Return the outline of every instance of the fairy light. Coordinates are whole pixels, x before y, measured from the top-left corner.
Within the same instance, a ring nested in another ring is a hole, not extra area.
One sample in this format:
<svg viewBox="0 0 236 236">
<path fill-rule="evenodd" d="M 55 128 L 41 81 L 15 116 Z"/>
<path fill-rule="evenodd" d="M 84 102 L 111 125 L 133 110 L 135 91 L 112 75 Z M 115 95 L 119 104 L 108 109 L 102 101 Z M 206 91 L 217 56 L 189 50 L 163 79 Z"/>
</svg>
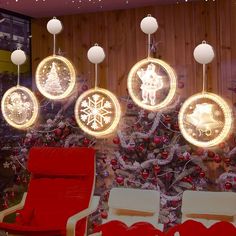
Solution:
<svg viewBox="0 0 236 236">
<path fill-rule="evenodd" d="M 181 132 L 186 140 L 193 144 L 197 146 L 206 147 L 211 147 L 215 146 L 224 141 L 224 140 L 229 134 L 231 130 L 233 121 L 231 109 L 225 100 L 219 96 L 215 94 L 207 92 L 196 94 L 186 100 L 182 106 L 179 113 L 179 125 Z"/>
</svg>

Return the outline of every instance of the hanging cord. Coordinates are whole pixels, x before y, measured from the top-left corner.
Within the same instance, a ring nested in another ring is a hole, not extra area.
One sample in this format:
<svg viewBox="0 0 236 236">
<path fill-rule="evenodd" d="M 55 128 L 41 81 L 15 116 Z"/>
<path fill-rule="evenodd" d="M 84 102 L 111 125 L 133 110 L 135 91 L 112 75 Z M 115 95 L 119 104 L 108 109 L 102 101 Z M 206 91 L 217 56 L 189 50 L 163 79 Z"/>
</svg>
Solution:
<svg viewBox="0 0 236 236">
<path fill-rule="evenodd" d="M 17 86 L 21 85 L 20 84 L 20 65 L 17 65 Z"/>
<path fill-rule="evenodd" d="M 147 50 L 148 58 L 150 58 L 151 50 L 151 34 L 148 34 L 148 43 L 147 48 L 148 46 Z M 148 14 L 148 17 L 151 17 L 151 14 Z"/>
<path fill-rule="evenodd" d="M 18 63 L 17 68 L 17 86 L 21 85 L 20 84 L 20 66 Z M 20 50 L 20 47 L 17 47 L 17 50 Z"/>
<path fill-rule="evenodd" d="M 203 86 L 202 93 L 205 93 L 206 91 L 206 84 L 207 80 L 206 75 L 206 64 L 203 64 Z"/>
<path fill-rule="evenodd" d="M 207 88 L 206 89 L 207 83 L 206 68 L 206 64 L 203 64 L 203 80 L 202 93 L 205 93 Z M 202 41 L 203 44 L 207 44 L 206 43 L 205 39 L 204 41 Z"/>
<path fill-rule="evenodd" d="M 150 58 L 151 50 L 151 36 L 152 35 L 148 34 L 148 58 Z"/>
<path fill-rule="evenodd" d="M 95 64 L 95 90 L 97 88 L 98 78 L 98 64 Z"/>
<path fill-rule="evenodd" d="M 95 63 L 95 90 L 97 88 L 98 80 L 98 65 L 99 64 Z M 96 44 L 95 42 L 95 46 L 98 46 L 97 42 Z"/>
<path fill-rule="evenodd" d="M 56 36 L 57 35 L 53 34 L 53 55 L 56 55 Z"/>
</svg>

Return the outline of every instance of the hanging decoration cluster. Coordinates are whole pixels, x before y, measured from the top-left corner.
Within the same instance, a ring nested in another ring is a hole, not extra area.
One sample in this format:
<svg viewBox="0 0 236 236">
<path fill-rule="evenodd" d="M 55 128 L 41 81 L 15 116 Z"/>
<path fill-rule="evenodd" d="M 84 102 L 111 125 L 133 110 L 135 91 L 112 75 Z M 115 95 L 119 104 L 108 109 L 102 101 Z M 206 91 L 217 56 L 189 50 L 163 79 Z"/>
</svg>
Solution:
<svg viewBox="0 0 236 236">
<path fill-rule="evenodd" d="M 148 54 L 147 58 L 140 61 L 135 64 L 130 71 L 128 77 L 127 85 L 129 93 L 132 99 L 136 104 L 142 108 L 147 110 L 156 111 L 161 109 L 169 105 L 172 101 L 174 97 L 176 92 L 177 82 L 177 78 L 175 72 L 171 66 L 165 62 L 159 59 L 153 58 L 150 55 L 151 38 L 151 34 L 155 33 L 158 28 L 158 24 L 155 18 L 149 15 L 141 21 L 140 26 L 143 32 L 148 35 Z"/>
<path fill-rule="evenodd" d="M 232 117 L 232 112 L 230 107 L 224 99 L 214 93 L 210 93 L 206 91 L 206 65 L 212 61 L 214 57 L 214 51 L 212 47 L 203 40 L 203 43 L 197 46 L 194 51 L 194 56 L 195 60 L 203 65 L 203 87 L 202 92 L 194 95 L 187 99 L 182 106 L 180 110 L 179 117 L 179 124 L 180 130 L 186 140 L 193 144 L 197 146 L 204 147 L 212 147 L 217 145 L 224 141 L 224 140 L 229 134 L 232 127 L 233 120 Z"/>
<path fill-rule="evenodd" d="M 39 108 L 38 102 L 34 94 L 27 88 L 23 86 L 20 86 L 20 65 L 24 64 L 26 60 L 25 52 L 18 48 L 18 49 L 14 51 L 11 55 L 11 59 L 13 63 L 17 65 L 18 71 L 18 76 L 17 85 L 7 90 L 3 96 L 1 104 L 1 108 L 4 119 L 6 120 L 8 124 L 18 129 L 25 129 L 29 127 L 36 121 L 38 114 L 38 106 Z"/>
<path fill-rule="evenodd" d="M 210 63 L 214 57 L 214 49 L 203 40 L 203 43 L 197 46 L 194 51 L 194 56 L 195 60 L 203 65 L 203 88 L 201 93 L 197 93 L 186 100 L 181 107 L 178 119 L 180 130 L 186 140 L 197 146 L 204 147 L 212 147 L 224 141 L 231 131 L 233 121 L 232 114 L 232 110 L 225 100 L 218 95 L 206 91 L 206 64 Z M 128 91 L 134 102 L 143 109 L 154 111 L 159 111 L 167 106 L 172 102 L 176 92 L 177 82 L 177 78 L 175 72 L 171 66 L 162 60 L 150 57 L 151 34 L 155 33 L 158 28 L 158 24 L 155 18 L 149 15 L 141 21 L 140 26 L 143 32 L 148 35 L 148 52 L 147 58 L 140 61 L 133 66 L 129 73 L 127 81 Z M 76 120 L 80 128 L 85 132 L 98 138 L 103 137 L 114 131 L 120 121 L 121 111 L 119 102 L 115 95 L 108 90 L 98 87 L 98 64 L 104 60 L 105 56 L 104 49 L 96 44 L 90 48 L 87 55 L 90 62 L 95 64 L 95 87 L 85 92 L 77 99 L 74 110 Z M 60 33 L 62 29 L 62 25 L 60 21 L 54 18 L 48 22 L 47 27 L 48 31 L 53 35 L 53 55 L 45 58 L 39 64 L 36 71 L 36 85 L 40 92 L 46 97 L 53 100 L 61 100 L 71 95 L 76 83 L 76 75 L 75 70 L 71 62 L 64 57 L 56 55 L 56 34 Z M 6 121 L 15 128 L 22 129 L 30 127 L 36 120 L 38 113 L 38 103 L 36 98 L 32 92 L 25 87 L 19 85 L 20 69 L 20 65 L 24 63 L 26 59 L 25 53 L 22 50 L 18 49 L 12 53 L 11 58 L 12 62 L 18 66 L 18 77 L 17 86 L 11 88 L 4 94 L 1 105 L 3 115 Z"/>
<path fill-rule="evenodd" d="M 75 106 L 75 117 L 78 124 L 81 129 L 87 133 L 94 136 L 98 138 L 103 137 L 109 134 L 114 131 L 118 124 L 120 119 L 121 111 L 120 105 L 118 100 L 114 94 L 107 90 L 97 87 L 97 65 L 104 60 L 105 56 L 104 50 L 100 46 L 96 45 L 89 49 L 88 54 L 88 58 L 90 62 L 95 64 L 95 87 L 82 94 L 78 99 Z"/>
<path fill-rule="evenodd" d="M 76 75 L 75 70 L 71 62 L 66 58 L 62 56 L 56 55 L 56 34 L 60 33 L 62 29 L 62 25 L 60 21 L 54 17 L 54 18 L 49 21 L 47 25 L 47 30 L 48 28 L 49 33 L 53 34 L 53 55 L 45 58 L 39 64 L 36 70 L 36 85 L 40 92 L 46 97 L 53 100 L 60 100 L 65 98 L 69 96 L 72 92 L 75 86 L 76 82 Z"/>
</svg>

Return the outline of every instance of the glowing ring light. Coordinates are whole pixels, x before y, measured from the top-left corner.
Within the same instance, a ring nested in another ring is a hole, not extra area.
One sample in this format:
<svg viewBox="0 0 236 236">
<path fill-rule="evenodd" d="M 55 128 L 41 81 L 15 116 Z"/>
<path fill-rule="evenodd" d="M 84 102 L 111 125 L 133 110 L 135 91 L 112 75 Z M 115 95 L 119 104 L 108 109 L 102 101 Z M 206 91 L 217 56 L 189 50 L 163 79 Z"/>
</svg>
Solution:
<svg viewBox="0 0 236 236">
<path fill-rule="evenodd" d="M 180 110 L 178 119 L 179 121 L 179 127 L 181 132 L 186 140 L 193 144 L 197 146 L 204 147 L 212 147 L 224 141 L 224 140 L 229 134 L 231 130 L 233 121 L 232 116 L 232 111 L 231 109 L 224 99 L 217 95 L 212 93 L 204 92 L 206 93 L 199 93 L 192 96 L 185 101 Z"/>
<path fill-rule="evenodd" d="M 35 96 L 28 88 L 21 86 L 15 86 L 6 91 L 2 99 L 1 103 L 1 107 L 3 116 L 9 125 L 10 125 L 18 129 L 25 129 L 31 126 L 36 120 L 38 115 L 38 111 L 39 107 L 38 102 Z"/>
<path fill-rule="evenodd" d="M 132 68 L 128 76 L 128 80 L 127 84 L 129 93 L 133 101 L 139 106 L 147 110 L 155 111 L 163 108 L 170 104 L 175 94 L 177 86 L 177 77 L 172 67 L 165 62 L 159 59 L 151 58 L 147 58 L 136 63 Z"/>
<path fill-rule="evenodd" d="M 70 95 L 74 88 L 76 81 L 76 75 L 75 70 L 72 64 L 69 60 L 62 56 L 54 55 L 55 56 L 50 56 L 42 60 L 38 66 L 36 70 L 36 85 L 40 92 L 46 97 L 53 100 L 58 100 L 63 99 Z"/>
<path fill-rule="evenodd" d="M 80 128 L 85 132 L 89 134 L 98 138 L 109 134 L 114 131 L 118 124 L 120 119 L 121 114 L 121 110 L 119 102 L 114 94 L 107 90 L 99 88 L 95 88 L 89 90 L 85 92 L 80 96 L 76 102 L 74 111 L 76 120 Z"/>
</svg>

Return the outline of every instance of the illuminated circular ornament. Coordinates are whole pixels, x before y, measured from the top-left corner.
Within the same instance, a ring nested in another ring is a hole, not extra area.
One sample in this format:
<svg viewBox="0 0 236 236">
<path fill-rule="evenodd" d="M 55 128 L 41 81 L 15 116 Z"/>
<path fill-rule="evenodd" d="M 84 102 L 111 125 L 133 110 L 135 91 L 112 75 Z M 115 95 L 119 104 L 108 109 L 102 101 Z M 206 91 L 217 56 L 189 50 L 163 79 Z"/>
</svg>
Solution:
<svg viewBox="0 0 236 236">
<path fill-rule="evenodd" d="M 76 120 L 80 128 L 85 132 L 89 134 L 98 138 L 109 134 L 114 131 L 118 124 L 120 119 L 121 111 L 119 102 L 114 94 L 107 90 L 100 88 L 95 88 L 87 91 L 82 94 L 78 99 L 75 106 L 75 114 Z"/>
<path fill-rule="evenodd" d="M 177 84 L 177 78 L 175 72 L 172 67 L 162 60 L 148 57 L 148 58 L 140 61 L 133 66 L 128 76 L 128 80 L 127 84 L 129 93 L 133 101 L 139 106 L 144 109 L 154 111 L 161 109 L 165 107 L 170 104 L 172 100 L 175 95 Z"/>
<path fill-rule="evenodd" d="M 3 116 L 8 123 L 12 126 L 18 129 L 25 129 L 31 126 L 36 120 L 38 115 L 38 111 L 39 107 L 38 102 L 35 96 L 28 88 L 21 86 L 15 86 L 6 91 L 6 92 L 3 97 L 1 103 L 1 107 Z"/>
<path fill-rule="evenodd" d="M 36 85 L 40 92 L 46 97 L 53 100 L 60 100 L 65 98 L 70 95 L 74 88 L 76 81 L 76 75 L 75 70 L 72 64 L 69 60 L 64 57 L 56 55 L 54 55 L 46 58 L 41 61 L 37 68 L 36 73 Z"/>
<path fill-rule="evenodd" d="M 224 140 L 229 134 L 231 130 L 232 126 L 232 113 L 231 109 L 224 99 L 217 95 L 212 93 L 205 92 L 196 94 L 187 99 L 182 106 L 179 113 L 179 127 L 185 139 L 191 143 L 197 146 L 204 147 L 212 147 L 224 141 Z"/>
</svg>

